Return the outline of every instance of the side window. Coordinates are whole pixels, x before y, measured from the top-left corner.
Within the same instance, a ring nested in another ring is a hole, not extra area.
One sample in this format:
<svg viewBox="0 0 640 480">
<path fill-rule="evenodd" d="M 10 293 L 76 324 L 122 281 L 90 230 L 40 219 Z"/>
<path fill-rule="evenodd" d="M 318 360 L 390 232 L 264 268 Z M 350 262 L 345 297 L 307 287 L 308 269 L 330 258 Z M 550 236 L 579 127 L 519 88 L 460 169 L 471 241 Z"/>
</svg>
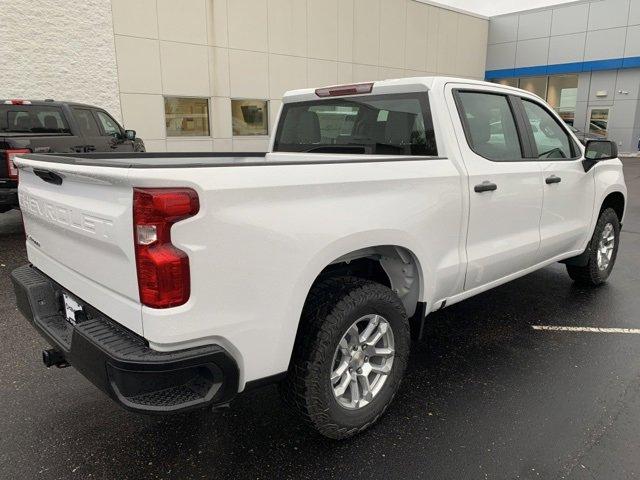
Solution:
<svg viewBox="0 0 640 480">
<path fill-rule="evenodd" d="M 522 150 L 514 118 L 507 97 L 500 94 L 477 92 L 459 91 L 458 96 L 461 109 L 460 114 L 462 118 L 466 136 L 472 150 L 479 155 L 490 160 L 501 161 L 512 161 L 522 159 Z"/>
<path fill-rule="evenodd" d="M 536 150 L 537 157 L 541 159 L 573 158 L 573 150 L 570 138 L 564 129 L 558 123 L 554 117 L 542 107 L 536 103 L 523 99 L 522 101 L 527 118 L 531 126 Z"/>
<path fill-rule="evenodd" d="M 117 136 L 121 134 L 121 130 L 117 122 L 104 112 L 100 111 L 95 111 L 102 127 L 103 132 L 107 136 Z"/>
<path fill-rule="evenodd" d="M 95 137 L 100 136 L 99 128 L 91 111 L 87 109 L 74 108 L 73 110 L 75 119 L 78 124 L 80 130 L 83 135 L 89 137 Z"/>
</svg>

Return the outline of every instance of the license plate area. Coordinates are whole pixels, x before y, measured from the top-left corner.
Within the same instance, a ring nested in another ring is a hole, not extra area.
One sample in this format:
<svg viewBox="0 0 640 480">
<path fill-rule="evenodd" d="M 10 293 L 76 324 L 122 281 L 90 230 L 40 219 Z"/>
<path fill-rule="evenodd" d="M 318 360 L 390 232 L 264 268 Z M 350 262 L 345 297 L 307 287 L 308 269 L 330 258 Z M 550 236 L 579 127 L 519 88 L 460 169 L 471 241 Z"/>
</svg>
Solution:
<svg viewBox="0 0 640 480">
<path fill-rule="evenodd" d="M 84 317 L 84 313 L 83 306 L 77 300 L 67 293 L 63 292 L 62 295 L 64 310 L 65 317 L 68 322 L 74 325 Z"/>
</svg>

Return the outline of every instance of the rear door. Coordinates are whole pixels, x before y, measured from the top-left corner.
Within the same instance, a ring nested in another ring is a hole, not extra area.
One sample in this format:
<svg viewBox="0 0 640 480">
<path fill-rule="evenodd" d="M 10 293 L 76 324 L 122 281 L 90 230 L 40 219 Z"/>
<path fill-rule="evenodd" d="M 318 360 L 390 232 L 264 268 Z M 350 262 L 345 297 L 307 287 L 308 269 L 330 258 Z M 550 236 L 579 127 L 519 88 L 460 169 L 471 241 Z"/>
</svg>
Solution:
<svg viewBox="0 0 640 480">
<path fill-rule="evenodd" d="M 466 247 L 468 260 L 465 290 L 483 286 L 535 264 L 540 243 L 539 226 L 542 204 L 541 167 L 536 160 L 525 158 L 527 138 L 522 135 L 517 125 L 514 99 L 510 94 L 487 87 L 449 84 L 448 90 L 452 95 L 447 95 L 451 110 L 454 114 L 454 125 L 458 133 L 458 141 L 468 175 L 469 215 Z"/>
<path fill-rule="evenodd" d="M 544 261 L 582 248 L 589 234 L 595 196 L 594 171 L 584 172 L 581 151 L 576 144 L 561 121 L 543 104 L 532 99 L 522 98 L 522 104 L 533 148 L 532 152 L 539 162 L 543 173 L 543 209 L 540 223 L 541 243 L 537 261 Z"/>
<path fill-rule="evenodd" d="M 133 238 L 132 201 L 132 189 L 127 179 L 127 169 L 123 168 L 66 164 L 49 161 L 25 160 L 26 165 L 21 164 L 19 198 L 27 240 L 26 244 L 29 261 L 81 300 L 96 308 L 136 333 L 142 334 L 142 328 Z"/>
</svg>

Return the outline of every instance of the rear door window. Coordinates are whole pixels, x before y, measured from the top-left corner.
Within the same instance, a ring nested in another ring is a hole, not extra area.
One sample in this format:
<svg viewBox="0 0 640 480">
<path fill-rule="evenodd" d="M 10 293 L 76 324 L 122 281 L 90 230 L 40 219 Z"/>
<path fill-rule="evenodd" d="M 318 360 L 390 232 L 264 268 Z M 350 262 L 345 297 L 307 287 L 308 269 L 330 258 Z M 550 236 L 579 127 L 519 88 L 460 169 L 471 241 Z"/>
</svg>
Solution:
<svg viewBox="0 0 640 480">
<path fill-rule="evenodd" d="M 98 126 L 94 117 L 91 111 L 87 109 L 78 108 L 74 108 L 73 110 L 75 118 L 81 133 L 86 137 L 94 137 L 101 136 Z"/>
<path fill-rule="evenodd" d="M 69 127 L 63 114 L 60 108 L 48 106 L 30 105 L 2 105 L 0 108 L 0 132 L 25 133 L 39 133 L 66 134 L 70 133 Z"/>
<path fill-rule="evenodd" d="M 499 161 L 508 161 L 521 160 L 523 157 L 521 145 L 514 117 L 507 96 L 498 94 L 475 91 L 457 91 L 459 111 L 470 148 L 479 155 L 490 160 Z"/>
<path fill-rule="evenodd" d="M 345 153 L 364 154 L 437 156 L 437 150 L 427 93 L 406 94 L 370 95 L 358 97 L 349 97 L 284 104 L 274 144 L 274 151 L 289 152 Z"/>
</svg>

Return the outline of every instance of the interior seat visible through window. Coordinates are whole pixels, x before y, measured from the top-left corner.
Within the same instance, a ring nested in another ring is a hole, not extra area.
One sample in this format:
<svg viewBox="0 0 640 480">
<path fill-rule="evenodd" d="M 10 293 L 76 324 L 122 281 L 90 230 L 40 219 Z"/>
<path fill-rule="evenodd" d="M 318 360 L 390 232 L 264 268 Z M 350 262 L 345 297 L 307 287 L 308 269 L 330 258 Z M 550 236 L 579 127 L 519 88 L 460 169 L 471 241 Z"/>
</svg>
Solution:
<svg viewBox="0 0 640 480">
<path fill-rule="evenodd" d="M 462 91 L 458 93 L 467 139 L 472 150 L 479 155 L 491 160 L 501 161 L 518 160 L 522 159 L 522 150 L 512 111 L 506 96 L 500 94 L 477 92 Z"/>
</svg>

